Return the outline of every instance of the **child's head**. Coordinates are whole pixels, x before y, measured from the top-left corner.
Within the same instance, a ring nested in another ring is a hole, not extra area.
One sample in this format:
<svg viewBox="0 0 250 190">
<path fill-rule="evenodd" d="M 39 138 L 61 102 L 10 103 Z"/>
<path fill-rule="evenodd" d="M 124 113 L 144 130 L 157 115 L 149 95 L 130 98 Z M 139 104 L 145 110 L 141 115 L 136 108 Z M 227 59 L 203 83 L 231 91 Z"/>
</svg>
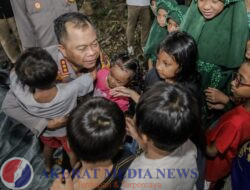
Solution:
<svg viewBox="0 0 250 190">
<path fill-rule="evenodd" d="M 107 79 L 108 84 L 110 88 L 113 88 L 121 86 L 127 86 L 134 78 L 134 77 L 138 75 L 140 68 L 138 60 L 134 59 L 131 59 L 127 54 L 123 53 L 117 55 L 112 62 L 112 65 L 110 69 L 110 72 Z"/>
<path fill-rule="evenodd" d="M 205 19 L 209 20 L 212 19 L 218 15 L 222 12 L 224 8 L 224 4 L 222 0 L 198 0 L 198 8 L 201 13 Z"/>
<path fill-rule="evenodd" d="M 147 148 L 147 143 L 152 142 L 155 147 L 162 150 L 170 152 L 177 148 L 185 142 L 191 135 L 193 133 L 194 127 L 198 118 L 198 105 L 196 101 L 192 97 L 185 89 L 185 87 L 178 84 L 167 84 L 163 82 L 159 82 L 143 94 L 142 95 L 136 108 L 136 122 L 137 130 Z M 142 147 L 146 147 L 143 144 Z"/>
<path fill-rule="evenodd" d="M 32 89 L 46 89 L 51 87 L 54 83 L 56 79 L 58 72 L 58 68 L 56 63 L 51 56 L 47 51 L 41 48 L 36 47 L 34 48 L 30 48 L 24 51 L 21 55 L 17 60 L 15 66 L 15 71 L 21 83 L 28 86 Z"/>
<path fill-rule="evenodd" d="M 165 9 L 161 8 L 159 8 L 157 12 L 157 20 L 158 24 L 162 27 L 165 27 L 167 24 L 167 20 L 166 22 L 167 18 L 167 11 Z"/>
<path fill-rule="evenodd" d="M 125 134 L 125 120 L 123 112 L 120 109 L 115 103 L 103 98 L 97 97 L 92 97 L 87 100 L 80 106 L 70 115 L 69 120 L 67 127 L 67 132 L 69 144 L 73 151 L 79 159 L 89 162 L 105 161 L 113 158 L 118 151 L 123 142 Z"/>
<path fill-rule="evenodd" d="M 150 6 L 152 11 L 155 16 L 156 14 L 156 0 L 151 0 L 150 2 Z"/>
<path fill-rule="evenodd" d="M 167 20 L 167 29 L 169 33 L 171 32 L 178 31 L 179 29 L 179 27 L 188 8 L 187 7 L 183 5 L 175 6 L 177 7 L 173 9 L 173 10 L 169 12 Z"/>
<path fill-rule="evenodd" d="M 186 81 L 193 78 L 197 76 L 196 66 L 197 48 L 195 40 L 185 32 L 181 32 L 177 31 L 169 34 L 166 38 L 161 44 L 158 50 L 157 55 L 156 69 L 158 74 L 159 74 L 160 78 L 166 81 L 172 81 L 181 82 Z"/>
<path fill-rule="evenodd" d="M 233 80 L 231 83 L 232 87 L 231 90 L 235 98 L 250 98 L 250 60 L 248 59 L 247 61 L 246 59 L 239 69 L 237 73 L 236 72 Z"/>
<path fill-rule="evenodd" d="M 174 0 L 162 0 L 158 2 L 157 3 L 157 20 L 158 24 L 162 27 L 166 27 L 167 25 L 167 19 L 169 12 L 170 12 L 175 9 L 178 5 L 176 1 Z"/>
</svg>

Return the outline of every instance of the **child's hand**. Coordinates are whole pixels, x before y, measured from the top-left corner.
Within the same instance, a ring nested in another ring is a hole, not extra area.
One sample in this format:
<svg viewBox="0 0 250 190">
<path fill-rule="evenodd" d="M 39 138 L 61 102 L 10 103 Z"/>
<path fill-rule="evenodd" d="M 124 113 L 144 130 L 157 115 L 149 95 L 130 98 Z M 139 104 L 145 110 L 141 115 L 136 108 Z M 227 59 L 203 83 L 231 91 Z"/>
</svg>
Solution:
<svg viewBox="0 0 250 190">
<path fill-rule="evenodd" d="M 135 91 L 125 87 L 121 86 L 110 90 L 110 94 L 114 97 L 125 96 L 123 97 L 128 97 L 132 99 L 137 103 L 140 97 L 140 95 L 136 92 Z"/>
<path fill-rule="evenodd" d="M 226 105 L 229 101 L 229 97 L 219 90 L 218 89 L 209 87 L 210 88 L 208 88 L 204 91 L 206 96 L 206 101 L 210 103 L 217 104 L 215 103 L 219 104 L 223 104 Z"/>
<path fill-rule="evenodd" d="M 224 109 L 225 105 L 223 104 L 214 104 L 207 102 L 208 109 L 211 109 L 220 110 Z"/>
<path fill-rule="evenodd" d="M 65 125 L 66 125 L 68 118 L 67 116 L 64 117 L 56 118 L 52 120 L 49 120 L 47 127 L 47 129 L 54 130 L 59 128 Z"/>
<path fill-rule="evenodd" d="M 138 134 L 135 127 L 135 123 L 133 119 L 128 117 L 126 117 L 126 129 L 127 135 L 131 136 L 132 138 L 136 139 L 138 138 Z"/>
<path fill-rule="evenodd" d="M 50 189 L 51 190 L 74 190 L 74 187 L 73 182 L 68 171 L 69 170 L 65 170 L 64 175 L 60 174 L 59 173 L 59 178 L 56 179 L 53 183 Z"/>
</svg>

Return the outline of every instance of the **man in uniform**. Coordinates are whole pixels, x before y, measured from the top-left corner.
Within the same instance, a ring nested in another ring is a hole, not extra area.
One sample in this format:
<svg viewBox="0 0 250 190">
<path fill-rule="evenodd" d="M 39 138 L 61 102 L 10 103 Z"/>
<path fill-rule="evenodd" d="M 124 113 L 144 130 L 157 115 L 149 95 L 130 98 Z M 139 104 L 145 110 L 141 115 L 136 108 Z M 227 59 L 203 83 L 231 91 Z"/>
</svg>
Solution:
<svg viewBox="0 0 250 190">
<path fill-rule="evenodd" d="M 64 13 L 77 11 L 75 0 L 10 0 L 14 14 L 19 34 L 23 49 L 26 49 L 30 47 L 45 47 L 57 44 L 57 40 L 54 32 L 53 25 L 53 20 Z"/>
<path fill-rule="evenodd" d="M 46 48 L 46 49 L 52 56 L 57 63 L 59 69 L 58 78 L 58 82 L 67 82 L 75 79 L 80 74 L 84 72 L 94 72 L 101 68 L 109 67 L 110 64 L 107 58 L 100 50 L 95 29 L 87 17 L 80 13 L 73 12 L 75 13 L 67 13 L 63 15 L 56 19 L 54 23 L 55 27 L 55 31 L 59 44 L 59 45 Z M 48 125 L 48 120 L 42 118 L 38 118 L 28 114 L 17 104 L 14 94 L 10 90 L 6 96 L 4 101 L 2 105 L 2 110 L 9 116 L 15 119 L 26 126 L 28 128 L 38 137 Z M 58 126 L 60 126 L 60 121 L 54 125 L 54 123 L 51 128 Z"/>
</svg>

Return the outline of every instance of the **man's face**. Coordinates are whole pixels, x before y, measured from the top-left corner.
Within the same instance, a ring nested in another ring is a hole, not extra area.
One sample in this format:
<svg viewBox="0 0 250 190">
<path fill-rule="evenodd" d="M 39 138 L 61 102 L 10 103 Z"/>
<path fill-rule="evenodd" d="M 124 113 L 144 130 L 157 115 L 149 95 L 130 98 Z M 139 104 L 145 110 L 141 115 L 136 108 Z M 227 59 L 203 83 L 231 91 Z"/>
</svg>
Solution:
<svg viewBox="0 0 250 190">
<path fill-rule="evenodd" d="M 67 22 L 69 23 L 66 23 L 67 36 L 64 40 L 63 44 L 58 46 L 66 59 L 75 66 L 80 69 L 83 68 L 91 70 L 91 69 L 95 68 L 97 59 L 99 57 L 100 53 L 100 48 L 97 39 L 96 31 L 94 29 L 90 24 L 84 28 L 76 28 L 73 23 Z"/>
</svg>

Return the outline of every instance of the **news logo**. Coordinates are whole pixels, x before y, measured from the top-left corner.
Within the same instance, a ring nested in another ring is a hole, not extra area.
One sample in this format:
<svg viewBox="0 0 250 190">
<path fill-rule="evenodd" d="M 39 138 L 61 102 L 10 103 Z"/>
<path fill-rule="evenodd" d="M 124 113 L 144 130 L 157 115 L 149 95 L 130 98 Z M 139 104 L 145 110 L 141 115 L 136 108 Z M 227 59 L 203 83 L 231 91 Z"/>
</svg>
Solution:
<svg viewBox="0 0 250 190">
<path fill-rule="evenodd" d="M 27 187 L 32 181 L 34 175 L 32 166 L 31 165 L 28 161 L 22 158 L 18 157 L 14 157 L 5 161 L 1 168 L 0 175 L 1 173 L 1 179 L 3 183 L 7 188 L 14 189 L 23 189 Z"/>
</svg>

